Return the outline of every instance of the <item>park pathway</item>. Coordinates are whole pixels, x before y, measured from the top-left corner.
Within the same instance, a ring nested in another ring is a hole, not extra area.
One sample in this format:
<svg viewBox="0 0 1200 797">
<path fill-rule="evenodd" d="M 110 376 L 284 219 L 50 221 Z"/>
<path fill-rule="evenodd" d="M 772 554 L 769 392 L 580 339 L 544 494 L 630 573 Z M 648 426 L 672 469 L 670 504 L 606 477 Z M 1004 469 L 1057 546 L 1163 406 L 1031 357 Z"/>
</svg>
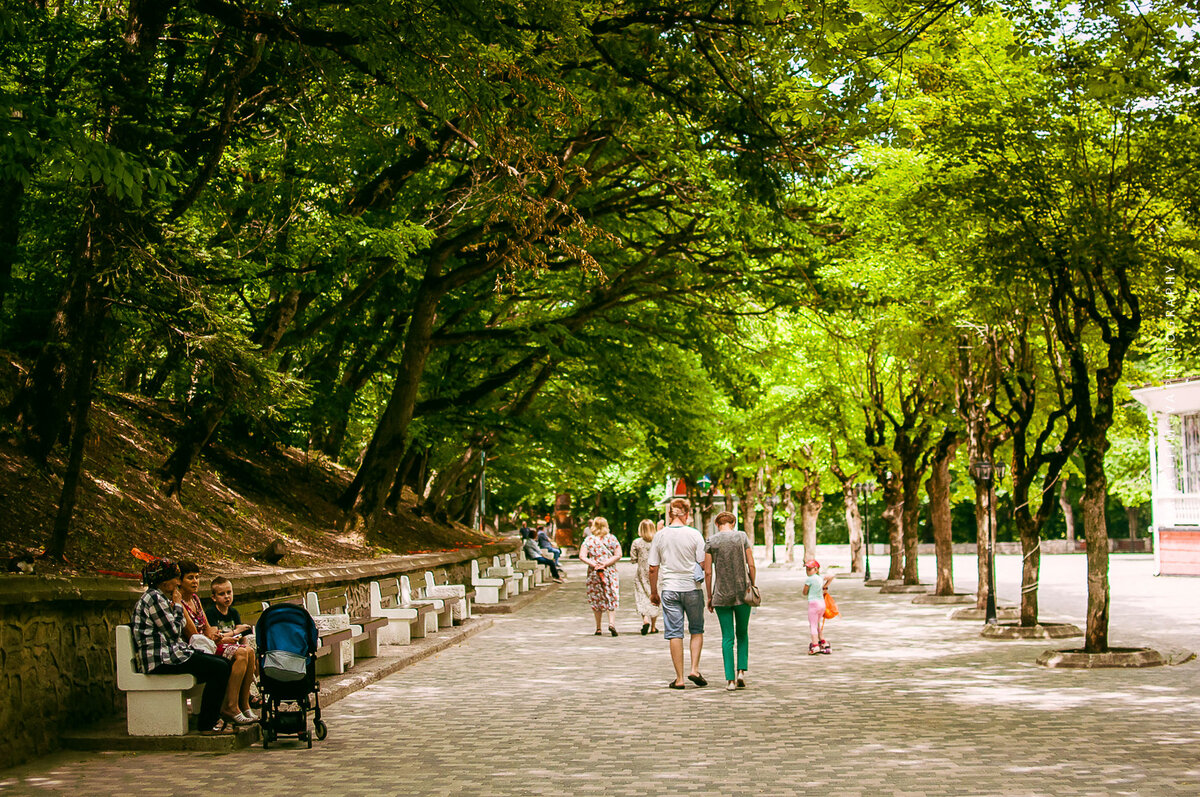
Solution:
<svg viewBox="0 0 1200 797">
<path fill-rule="evenodd" d="M 399 672 L 328 708 L 329 738 L 310 751 L 299 746 L 224 754 L 58 754 L 0 773 L 0 794 L 311 795 L 688 795 L 694 797 L 749 795 L 1200 794 L 1200 666 L 1195 664 L 1136 671 L 1048 671 L 1032 664 L 1046 643 L 989 642 L 978 637 L 978 624 L 948 620 L 946 608 L 913 606 L 908 595 L 882 596 L 847 578 L 834 583 L 844 615 L 829 624 L 832 656 L 806 656 L 800 570 L 759 569 L 765 600 L 752 619 L 749 687 L 730 694 L 723 689 L 718 627 L 713 616 L 701 667 L 711 686 L 675 691 L 664 688 L 672 673 L 662 637 L 639 636 L 628 564 L 623 566 L 621 637 L 594 637 L 577 562 L 566 586 L 467 642 Z M 1194 604 L 1179 609 L 1180 616 L 1194 614 Z"/>
</svg>

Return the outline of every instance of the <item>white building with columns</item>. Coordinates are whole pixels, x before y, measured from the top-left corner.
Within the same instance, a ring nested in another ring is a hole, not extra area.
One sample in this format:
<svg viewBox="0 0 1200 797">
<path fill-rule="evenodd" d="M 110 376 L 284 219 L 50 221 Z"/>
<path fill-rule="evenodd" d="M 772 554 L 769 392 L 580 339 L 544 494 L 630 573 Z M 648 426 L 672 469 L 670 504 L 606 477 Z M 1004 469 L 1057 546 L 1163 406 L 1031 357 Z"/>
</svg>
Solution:
<svg viewBox="0 0 1200 797">
<path fill-rule="evenodd" d="M 1133 397 L 1145 406 L 1151 419 L 1150 452 L 1152 491 L 1154 549 L 1157 575 L 1200 575 L 1200 376 L 1168 381 L 1162 385 L 1137 388 L 1132 391 Z"/>
</svg>

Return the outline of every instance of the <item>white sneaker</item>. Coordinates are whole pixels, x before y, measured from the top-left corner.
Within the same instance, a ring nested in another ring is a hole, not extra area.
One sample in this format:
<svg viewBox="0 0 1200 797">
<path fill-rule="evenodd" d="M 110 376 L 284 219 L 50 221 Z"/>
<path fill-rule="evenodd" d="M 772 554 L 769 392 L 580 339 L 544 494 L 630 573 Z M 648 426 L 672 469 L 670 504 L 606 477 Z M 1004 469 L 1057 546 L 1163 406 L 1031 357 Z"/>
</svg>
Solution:
<svg viewBox="0 0 1200 797">
<path fill-rule="evenodd" d="M 742 688 L 746 685 L 745 681 L 746 671 L 738 671 L 736 675 L 736 684 L 737 688 Z"/>
<path fill-rule="evenodd" d="M 732 681 L 727 681 L 726 691 L 736 691 L 737 687 L 736 682 L 731 680 Z"/>
</svg>

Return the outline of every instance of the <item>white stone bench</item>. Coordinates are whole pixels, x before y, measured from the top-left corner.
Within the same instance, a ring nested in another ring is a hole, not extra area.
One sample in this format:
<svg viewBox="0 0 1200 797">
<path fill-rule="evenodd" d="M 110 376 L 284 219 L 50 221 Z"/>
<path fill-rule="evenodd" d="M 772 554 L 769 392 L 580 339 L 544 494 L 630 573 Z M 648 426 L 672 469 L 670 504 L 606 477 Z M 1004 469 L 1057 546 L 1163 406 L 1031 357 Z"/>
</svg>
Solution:
<svg viewBox="0 0 1200 797">
<path fill-rule="evenodd" d="M 427 605 L 431 607 L 434 620 L 434 632 L 439 628 L 446 628 L 453 625 L 453 607 L 450 601 L 442 598 L 423 597 L 413 591 L 408 575 L 401 575 L 398 579 L 400 586 L 400 596 L 403 604 L 416 606 Z"/>
<path fill-rule="evenodd" d="M 490 577 L 485 577 L 481 574 L 478 561 L 473 559 L 471 563 L 471 584 L 476 594 L 476 602 L 480 604 L 497 604 L 509 597 L 509 586 L 513 585 L 515 591 L 514 579 L 510 578 Z"/>
<path fill-rule="evenodd" d="M 514 566 L 517 570 L 526 571 L 532 575 L 532 586 L 540 586 L 550 580 L 550 569 L 544 564 L 527 558 L 522 550 L 514 564 Z"/>
<path fill-rule="evenodd" d="M 388 618 L 388 626 L 381 632 L 380 641 L 386 644 L 408 645 L 412 639 L 425 637 L 427 633 L 437 631 L 437 619 L 430 604 L 419 605 L 405 604 L 401 597 L 399 580 L 395 577 L 369 582 L 368 612 L 373 617 Z"/>
<path fill-rule="evenodd" d="M 512 579 L 512 583 L 508 589 L 508 596 L 512 597 L 528 591 L 531 587 L 532 578 L 526 573 L 515 568 L 510 557 L 506 555 L 493 557 L 491 566 L 486 573 L 487 577 L 496 577 L 508 579 Z"/>
<path fill-rule="evenodd" d="M 343 615 L 347 617 L 352 636 L 342 644 L 351 647 L 349 666 L 353 666 L 354 661 L 360 658 L 371 658 L 379 656 L 379 632 L 389 624 L 386 618 L 375 616 L 362 617 L 350 615 L 349 600 L 345 588 L 331 588 L 323 590 L 308 592 L 305 597 L 305 607 L 313 617 L 325 615 Z"/>
<path fill-rule="evenodd" d="M 442 583 L 438 583 L 434 571 L 430 570 L 424 573 L 425 582 L 424 595 L 427 597 L 442 598 L 450 601 L 452 612 L 452 620 L 460 624 L 471 617 L 471 603 L 475 596 L 475 590 L 467 590 L 465 585 L 448 583 L 448 578 L 443 571 L 441 575 Z"/>
<path fill-rule="evenodd" d="M 198 711 L 204 686 L 191 674 L 145 674 L 138 671 L 134 650 L 131 630 L 128 625 L 118 625 L 116 629 L 116 677 L 118 689 L 126 693 L 127 729 L 130 736 L 184 736 L 189 730 L 188 699 L 192 700 L 192 706 Z"/>
</svg>

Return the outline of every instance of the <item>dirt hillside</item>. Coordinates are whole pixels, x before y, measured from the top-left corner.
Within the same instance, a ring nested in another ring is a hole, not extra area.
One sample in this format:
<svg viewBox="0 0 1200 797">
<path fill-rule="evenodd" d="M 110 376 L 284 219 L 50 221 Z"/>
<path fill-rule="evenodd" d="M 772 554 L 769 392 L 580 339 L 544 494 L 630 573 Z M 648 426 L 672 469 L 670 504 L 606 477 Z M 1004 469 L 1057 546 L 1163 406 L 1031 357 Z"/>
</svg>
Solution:
<svg viewBox="0 0 1200 797">
<path fill-rule="evenodd" d="M 97 574 L 138 571 L 140 564 L 130 553 L 132 547 L 157 555 L 196 559 L 209 573 L 248 573 L 364 559 L 385 555 L 478 546 L 492 539 L 461 525 L 449 527 L 432 523 L 410 512 L 413 495 L 397 516 L 388 516 L 366 542 L 359 534 L 343 535 L 337 532 L 338 509 L 333 502 L 353 475 L 340 466 L 291 448 L 222 443 L 211 445 L 185 480 L 180 501 L 165 496 L 154 471 L 168 455 L 177 421 L 171 408 L 132 394 L 100 395 L 95 406 L 83 480 L 67 553 L 68 567 L 37 561 L 37 573 Z M 0 551 L 5 561 L 28 551 L 40 552 L 48 539 L 61 489 L 63 465 L 61 448 L 46 468 L 37 465 L 24 454 L 12 429 L 4 429 L 0 442 L 0 506 L 4 506 Z M 277 537 L 285 542 L 290 552 L 275 569 L 250 558 Z M 16 380 L 5 378 L 0 397 L 7 404 Z M 9 376 L 18 372 L 10 359 L 5 370 Z"/>
</svg>

